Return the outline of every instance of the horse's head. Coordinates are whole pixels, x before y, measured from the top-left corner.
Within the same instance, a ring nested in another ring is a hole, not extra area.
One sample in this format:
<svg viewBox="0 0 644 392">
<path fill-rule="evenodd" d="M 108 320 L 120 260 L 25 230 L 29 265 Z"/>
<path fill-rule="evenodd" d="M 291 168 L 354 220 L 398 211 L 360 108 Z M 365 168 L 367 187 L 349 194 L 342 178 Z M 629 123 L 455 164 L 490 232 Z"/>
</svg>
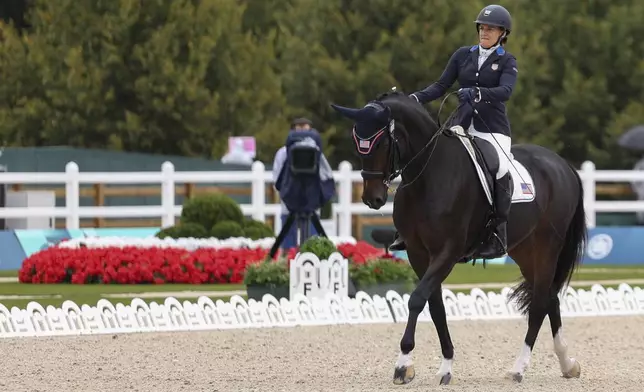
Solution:
<svg viewBox="0 0 644 392">
<path fill-rule="evenodd" d="M 384 93 L 361 108 L 348 108 L 333 104 L 332 108 L 345 117 L 353 120 L 352 139 L 361 160 L 363 184 L 362 201 L 372 209 L 380 209 L 387 201 L 389 184 L 399 174 L 404 177 L 411 170 L 421 172 L 417 167 L 419 156 L 438 134 L 438 126 L 423 107 L 416 100 L 393 88 L 392 90 Z M 399 166 L 403 166 L 399 170 L 395 168 Z"/>
<path fill-rule="evenodd" d="M 390 107 L 375 99 L 360 109 L 343 107 L 338 105 L 332 104 L 333 109 L 354 122 L 352 133 L 352 138 L 361 160 L 363 184 L 362 201 L 372 209 L 379 209 L 387 202 L 389 182 L 395 177 L 395 166 L 397 162 L 398 148 L 394 134 L 395 126 Z"/>
</svg>

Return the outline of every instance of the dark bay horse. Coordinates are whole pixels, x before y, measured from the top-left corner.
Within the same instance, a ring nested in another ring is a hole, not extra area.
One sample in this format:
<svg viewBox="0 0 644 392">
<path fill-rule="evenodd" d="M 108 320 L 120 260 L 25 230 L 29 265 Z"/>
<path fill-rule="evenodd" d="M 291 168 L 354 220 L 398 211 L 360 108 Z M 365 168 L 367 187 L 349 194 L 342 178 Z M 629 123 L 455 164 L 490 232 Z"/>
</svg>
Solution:
<svg viewBox="0 0 644 392">
<path fill-rule="evenodd" d="M 447 323 L 441 285 L 458 262 L 475 258 L 477 250 L 483 240 L 482 233 L 489 224 L 490 205 L 469 154 L 460 138 L 445 127 L 439 127 L 422 105 L 402 93 L 393 91 L 381 95 L 360 109 L 331 105 L 337 112 L 354 122 L 352 137 L 362 161 L 363 202 L 373 209 L 380 209 L 387 201 L 390 180 L 401 170 L 402 181 L 394 196 L 393 219 L 396 228 L 406 240 L 409 261 L 419 280 L 408 301 L 409 315 L 400 344 L 401 351 L 394 370 L 394 384 L 407 384 L 416 376 L 410 353 L 415 348 L 415 332 L 418 318 L 427 303 L 440 343 L 443 359 L 437 374 L 439 384 L 447 384 L 451 381 L 454 350 Z M 580 262 L 587 234 L 581 181 L 575 169 L 565 160 L 550 150 L 534 145 L 514 145 L 511 150 L 515 160 L 513 164 L 523 165 L 533 180 L 534 201 L 513 203 L 508 221 L 508 254 L 519 266 L 524 279 L 513 291 L 510 300 L 516 300 L 516 306 L 528 320 L 528 328 L 518 356 L 509 374 L 517 382 L 521 381 L 529 364 L 533 347 L 546 314 L 549 318 L 556 352 L 564 378 L 579 377 L 581 370 L 578 361 L 568 356 L 566 343 L 563 336 L 558 293 L 568 284 L 575 269 Z"/>
</svg>

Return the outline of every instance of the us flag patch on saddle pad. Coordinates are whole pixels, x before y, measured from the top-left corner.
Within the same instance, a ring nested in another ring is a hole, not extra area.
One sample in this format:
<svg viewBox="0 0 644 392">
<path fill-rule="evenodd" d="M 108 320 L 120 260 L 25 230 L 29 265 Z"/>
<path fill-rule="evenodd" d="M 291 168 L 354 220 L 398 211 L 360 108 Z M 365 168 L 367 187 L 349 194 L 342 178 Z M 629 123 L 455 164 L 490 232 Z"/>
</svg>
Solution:
<svg viewBox="0 0 644 392">
<path fill-rule="evenodd" d="M 521 183 L 521 189 L 523 194 L 533 194 L 533 193 L 532 189 L 530 185 L 525 183 Z"/>
</svg>

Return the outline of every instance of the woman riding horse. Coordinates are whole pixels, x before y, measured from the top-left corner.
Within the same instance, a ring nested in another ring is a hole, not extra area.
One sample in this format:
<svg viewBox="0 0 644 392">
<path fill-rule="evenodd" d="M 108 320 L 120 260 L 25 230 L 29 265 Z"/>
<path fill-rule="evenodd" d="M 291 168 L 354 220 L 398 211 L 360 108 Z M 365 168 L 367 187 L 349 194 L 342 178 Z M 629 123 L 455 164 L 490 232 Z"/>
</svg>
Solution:
<svg viewBox="0 0 644 392">
<path fill-rule="evenodd" d="M 459 49 L 453 55 L 439 82 L 411 96 L 393 90 L 379 95 L 360 109 L 331 104 L 334 110 L 354 123 L 350 136 L 360 157 L 363 182 L 361 201 L 375 211 L 386 205 L 391 179 L 401 175 L 401 185 L 396 189 L 392 216 L 394 224 L 405 239 L 409 263 L 419 280 L 407 301 L 409 311 L 393 376 L 394 384 L 407 384 L 415 378 L 415 369 L 411 355 L 416 346 L 416 330 L 420 315 L 428 308 L 441 348 L 442 360 L 435 377 L 440 385 L 451 383 L 455 351 L 449 332 L 442 286 L 458 261 L 480 258 L 481 228 L 490 222 L 488 194 L 475 183 L 480 179 L 463 144 L 464 128 L 472 135 L 486 140 L 497 148 L 501 169 L 497 170 L 495 161 L 489 166 L 497 171 L 494 197 L 501 223 L 498 230 L 499 244 L 490 244 L 484 258 L 499 255 L 507 245 L 508 254 L 519 267 L 524 280 L 511 290 L 505 299 L 528 319 L 528 327 L 510 374 L 513 380 L 521 382 L 530 363 L 533 349 L 546 315 L 550 321 L 555 350 L 563 377 L 580 377 L 580 363 L 567 355 L 568 348 L 562 333 L 560 293 L 568 283 L 583 257 L 587 235 L 583 185 L 577 169 L 552 150 L 533 144 L 514 145 L 512 151 L 522 180 L 533 184 L 532 201 L 514 204 L 509 212 L 510 196 L 502 187 L 510 188 L 508 170 L 510 143 L 510 131 L 504 103 L 510 97 L 517 75 L 515 58 L 502 49 L 511 27 L 510 17 L 506 10 L 497 6 L 489 6 L 482 10 L 476 22 L 481 42 L 476 47 Z M 421 104 L 440 97 L 457 78 L 461 84 L 458 120 L 451 124 L 456 137 L 439 125 Z M 510 225 L 505 242 L 505 220 Z M 487 143 L 482 143 L 481 148 L 488 148 Z"/>
<path fill-rule="evenodd" d="M 463 127 L 455 131 L 463 134 L 463 129 L 467 129 L 469 134 L 489 141 L 497 150 L 499 157 L 499 167 L 494 188 L 494 198 L 496 225 L 495 233 L 481 249 L 479 256 L 485 259 L 491 259 L 503 256 L 507 251 L 507 240 L 506 227 L 511 201 L 509 166 L 511 142 L 510 122 L 507 116 L 505 102 L 510 99 L 518 73 L 516 58 L 503 48 L 512 29 L 512 19 L 510 14 L 504 7 L 497 5 L 490 5 L 481 10 L 475 21 L 480 43 L 472 47 L 462 47 L 456 50 L 451 57 L 439 80 L 426 88 L 410 95 L 422 104 L 438 99 L 458 80 L 461 87 L 458 91 L 459 105 L 453 128 Z M 396 241 L 390 246 L 390 250 L 405 250 L 406 246 L 403 237 L 397 234 Z"/>
</svg>

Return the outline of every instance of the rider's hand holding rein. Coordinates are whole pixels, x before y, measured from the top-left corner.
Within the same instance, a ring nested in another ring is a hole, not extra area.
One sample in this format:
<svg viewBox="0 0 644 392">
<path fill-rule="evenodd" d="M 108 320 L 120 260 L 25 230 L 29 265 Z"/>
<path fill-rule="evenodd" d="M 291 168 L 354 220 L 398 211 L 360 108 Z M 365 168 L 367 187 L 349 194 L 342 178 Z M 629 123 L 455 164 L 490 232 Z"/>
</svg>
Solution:
<svg viewBox="0 0 644 392">
<path fill-rule="evenodd" d="M 472 104 L 471 103 L 475 102 L 475 98 L 479 98 L 476 102 L 480 101 L 480 89 L 476 89 L 472 88 L 462 88 L 458 90 L 457 94 L 459 98 L 459 101 L 468 103 Z"/>
</svg>

